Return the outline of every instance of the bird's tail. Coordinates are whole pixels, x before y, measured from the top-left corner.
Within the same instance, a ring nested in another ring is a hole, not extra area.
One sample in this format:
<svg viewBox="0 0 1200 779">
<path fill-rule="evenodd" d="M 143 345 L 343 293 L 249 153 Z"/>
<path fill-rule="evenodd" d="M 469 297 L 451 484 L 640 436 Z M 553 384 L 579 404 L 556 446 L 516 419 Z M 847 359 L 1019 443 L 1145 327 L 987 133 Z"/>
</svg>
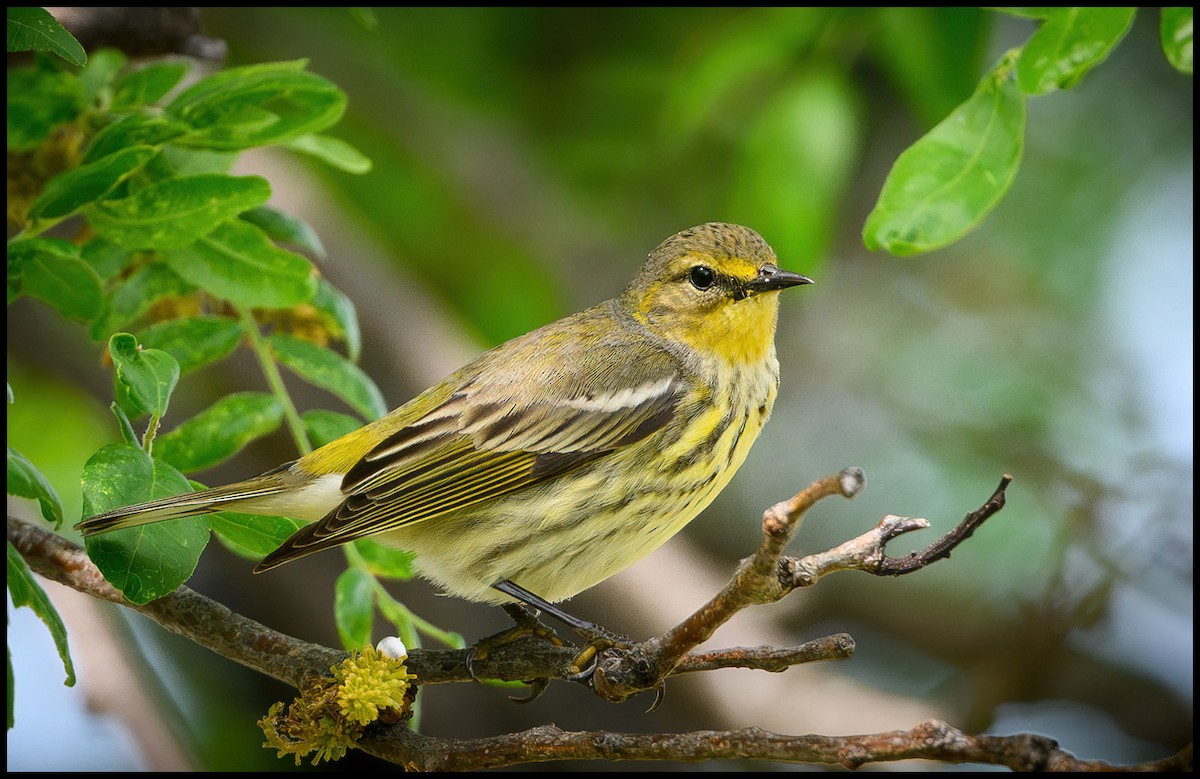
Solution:
<svg viewBox="0 0 1200 779">
<path fill-rule="evenodd" d="M 289 488 L 285 480 L 273 472 L 238 483 L 149 501 L 112 510 L 86 519 L 74 526 L 86 537 L 116 530 L 225 510 L 248 510 L 255 514 L 254 504 L 260 499 L 279 494 Z"/>
</svg>

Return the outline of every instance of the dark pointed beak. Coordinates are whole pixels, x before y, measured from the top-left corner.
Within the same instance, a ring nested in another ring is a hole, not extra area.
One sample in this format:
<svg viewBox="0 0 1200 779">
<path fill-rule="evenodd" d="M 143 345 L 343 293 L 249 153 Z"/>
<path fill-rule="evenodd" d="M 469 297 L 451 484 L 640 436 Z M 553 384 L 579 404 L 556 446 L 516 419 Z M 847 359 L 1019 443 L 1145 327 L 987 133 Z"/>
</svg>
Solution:
<svg viewBox="0 0 1200 779">
<path fill-rule="evenodd" d="M 778 290 L 794 286 L 814 283 L 811 279 L 800 274 L 780 269 L 772 265 L 765 265 L 759 272 L 756 278 L 745 284 L 743 288 L 745 298 L 763 292 Z"/>
</svg>

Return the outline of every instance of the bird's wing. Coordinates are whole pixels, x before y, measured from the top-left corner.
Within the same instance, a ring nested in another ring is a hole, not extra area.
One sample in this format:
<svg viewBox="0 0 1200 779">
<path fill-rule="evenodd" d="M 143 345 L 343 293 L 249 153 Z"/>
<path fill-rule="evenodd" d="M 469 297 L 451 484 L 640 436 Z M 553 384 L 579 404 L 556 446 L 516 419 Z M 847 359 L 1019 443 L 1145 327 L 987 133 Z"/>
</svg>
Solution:
<svg viewBox="0 0 1200 779">
<path fill-rule="evenodd" d="M 316 551 L 425 520 L 518 491 L 564 473 L 651 435 L 669 422 L 685 391 L 676 362 L 664 352 L 634 341 L 623 352 L 601 349 L 586 361 L 571 353 L 548 368 L 540 360 L 525 360 L 515 347 L 501 369 L 490 369 L 484 364 L 443 402 L 381 441 L 346 473 L 342 484 L 345 501 L 321 520 L 303 528 L 257 567 L 261 571 Z"/>
</svg>

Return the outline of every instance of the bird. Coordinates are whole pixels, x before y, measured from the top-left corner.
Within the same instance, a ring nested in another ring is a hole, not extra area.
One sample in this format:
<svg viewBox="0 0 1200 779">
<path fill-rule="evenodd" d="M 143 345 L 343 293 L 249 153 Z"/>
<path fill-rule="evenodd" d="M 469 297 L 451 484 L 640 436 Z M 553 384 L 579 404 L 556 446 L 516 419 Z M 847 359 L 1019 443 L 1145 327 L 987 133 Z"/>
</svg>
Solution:
<svg viewBox="0 0 1200 779">
<path fill-rule="evenodd" d="M 223 510 L 290 517 L 308 522 L 254 567 L 257 574 L 314 553 L 367 537 L 413 553 L 416 572 L 444 592 L 467 600 L 541 610 L 584 632 L 598 627 L 567 612 L 558 604 L 612 576 L 665 543 L 709 505 L 739 469 L 770 415 L 779 387 L 779 367 L 775 347 L 780 290 L 813 282 L 808 277 L 779 268 L 775 252 L 755 230 L 738 225 L 712 221 L 675 233 L 652 250 L 628 286 L 613 298 L 496 346 L 392 412 L 277 468 L 244 481 L 120 508 L 88 518 L 76 526 L 86 536 Z"/>
</svg>

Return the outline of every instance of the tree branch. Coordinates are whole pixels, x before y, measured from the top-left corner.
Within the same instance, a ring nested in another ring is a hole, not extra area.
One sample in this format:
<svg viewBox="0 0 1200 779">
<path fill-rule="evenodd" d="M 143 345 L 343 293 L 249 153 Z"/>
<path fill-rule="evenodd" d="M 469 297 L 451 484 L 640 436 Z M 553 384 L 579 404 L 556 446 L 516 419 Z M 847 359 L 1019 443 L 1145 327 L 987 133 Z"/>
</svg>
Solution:
<svg viewBox="0 0 1200 779">
<path fill-rule="evenodd" d="M 129 602 L 105 579 L 80 546 L 44 528 L 9 515 L 8 539 L 36 573 L 87 595 L 118 604 L 148 616 L 164 628 L 184 636 L 226 658 L 298 688 L 310 677 L 328 674 L 330 667 L 345 658 L 346 652 L 305 642 L 274 630 L 236 613 L 186 586 L 143 606 Z M 578 648 L 556 646 L 532 636 L 492 649 L 486 658 L 473 660 L 474 677 L 466 666 L 471 650 L 412 649 L 407 664 L 422 685 L 493 679 L 515 681 L 536 678 L 567 678 Z M 716 650 L 685 657 L 675 672 L 684 673 L 736 667 L 778 671 L 795 664 L 848 658 L 853 652 L 854 640 L 845 634 L 837 634 L 793 647 L 762 647 Z"/>
<path fill-rule="evenodd" d="M 299 640 L 273 630 L 255 621 L 234 613 L 224 606 L 186 587 L 181 587 L 169 595 L 143 605 L 131 603 L 103 577 L 82 548 L 68 540 L 40 527 L 8 516 L 8 540 L 21 554 L 34 572 L 87 595 L 122 605 L 149 617 L 166 629 L 185 636 L 218 654 L 278 680 L 300 687 L 308 677 L 328 674 L 330 666 L 340 661 L 346 653 Z"/>
<path fill-rule="evenodd" d="M 974 763 L 1005 766 L 1015 771 L 1159 771 L 1192 770 L 1192 745 L 1161 761 L 1121 767 L 1098 761 L 1083 761 L 1060 749 L 1054 739 L 1032 734 L 1005 736 L 970 736 L 937 720 L 920 723 L 910 730 L 837 737 L 814 735 L 788 736 L 753 727 L 728 731 L 698 731 L 675 734 L 658 734 L 598 732 L 567 732 L 550 725 L 490 738 L 466 740 L 434 738 L 395 728 L 359 742 L 364 750 L 415 771 L 461 771 L 565 760 L 667 760 L 692 762 L 721 759 L 770 760 L 841 765 L 852 770 L 868 763 L 920 759 L 949 763 Z"/>
</svg>

